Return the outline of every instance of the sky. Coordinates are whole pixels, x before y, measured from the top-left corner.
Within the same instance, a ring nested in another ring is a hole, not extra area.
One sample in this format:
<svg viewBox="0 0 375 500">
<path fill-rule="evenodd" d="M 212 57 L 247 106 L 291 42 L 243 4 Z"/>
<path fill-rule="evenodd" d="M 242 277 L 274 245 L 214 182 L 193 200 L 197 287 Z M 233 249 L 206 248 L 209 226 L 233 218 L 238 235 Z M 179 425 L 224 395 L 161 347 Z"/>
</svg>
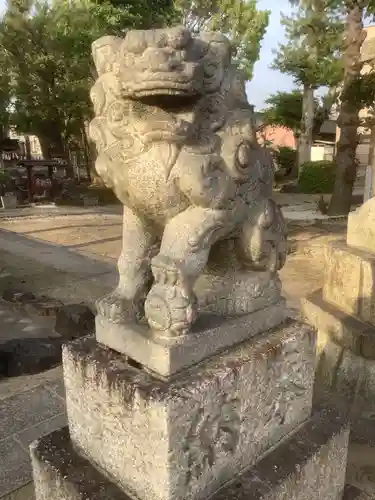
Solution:
<svg viewBox="0 0 375 500">
<path fill-rule="evenodd" d="M 279 91 L 287 91 L 294 87 L 291 77 L 282 74 L 278 71 L 272 70 L 269 67 L 274 59 L 273 50 L 278 48 L 278 45 L 284 41 L 284 30 L 280 23 L 280 13 L 286 14 L 290 14 L 291 8 L 288 0 L 258 0 L 257 5 L 258 9 L 271 10 L 270 22 L 262 44 L 259 61 L 255 64 L 253 80 L 247 84 L 247 93 L 249 102 L 255 106 L 257 111 L 261 111 L 265 106 L 265 100 L 269 95 Z"/>
</svg>

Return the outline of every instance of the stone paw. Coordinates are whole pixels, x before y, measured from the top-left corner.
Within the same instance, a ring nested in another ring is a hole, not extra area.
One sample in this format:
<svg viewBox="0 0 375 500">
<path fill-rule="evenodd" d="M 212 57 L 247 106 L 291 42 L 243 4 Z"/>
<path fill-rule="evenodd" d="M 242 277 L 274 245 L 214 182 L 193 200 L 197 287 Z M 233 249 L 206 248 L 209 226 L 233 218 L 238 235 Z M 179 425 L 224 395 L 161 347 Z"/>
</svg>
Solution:
<svg viewBox="0 0 375 500">
<path fill-rule="evenodd" d="M 177 336 L 185 334 L 189 331 L 193 322 L 195 321 L 197 313 L 197 301 L 195 296 L 187 282 L 183 267 L 180 263 L 163 256 L 157 256 L 152 261 L 152 269 L 155 281 L 153 286 L 146 299 L 145 306 L 145 315 L 150 327 L 155 331 L 164 332 L 164 335 L 173 336 Z"/>
<path fill-rule="evenodd" d="M 109 320 L 116 323 L 132 320 L 133 321 L 140 321 L 144 315 L 143 303 L 137 303 L 131 300 L 124 298 L 117 289 L 113 291 L 96 302 L 97 313 Z"/>
<path fill-rule="evenodd" d="M 147 297 L 145 304 L 145 312 L 150 328 L 156 332 L 163 332 L 164 335 L 173 337 L 183 335 L 188 333 L 197 315 L 197 303 L 196 298 L 192 294 L 188 295 L 178 286 L 174 286 L 170 287 L 162 284 L 155 284 Z"/>
</svg>

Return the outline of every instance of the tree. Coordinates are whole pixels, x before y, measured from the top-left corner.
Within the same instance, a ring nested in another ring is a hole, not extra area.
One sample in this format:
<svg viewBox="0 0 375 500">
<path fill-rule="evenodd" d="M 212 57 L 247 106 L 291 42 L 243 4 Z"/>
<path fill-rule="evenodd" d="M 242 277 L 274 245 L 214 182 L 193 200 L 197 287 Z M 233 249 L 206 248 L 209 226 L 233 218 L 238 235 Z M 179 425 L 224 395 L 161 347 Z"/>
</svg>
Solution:
<svg viewBox="0 0 375 500">
<path fill-rule="evenodd" d="M 280 47 L 272 66 L 284 73 L 290 74 L 294 79 L 295 83 L 303 88 L 303 98 L 298 160 L 300 166 L 310 159 L 314 125 L 314 91 L 322 86 L 336 87 L 342 79 L 342 66 L 339 54 L 341 44 L 342 24 L 339 16 L 340 12 L 336 8 L 328 9 L 326 4 L 331 0 L 290 0 L 292 5 L 298 6 L 298 11 L 292 17 L 283 17 L 282 22 L 285 28 L 288 42 Z"/>
<path fill-rule="evenodd" d="M 47 158 L 54 152 L 65 154 L 70 141 L 75 140 L 81 141 L 84 123 L 92 117 L 91 104 L 89 100 L 89 90 L 93 82 L 91 50 L 91 43 L 100 36 L 111 34 L 122 34 L 125 28 L 150 27 L 147 20 L 142 17 L 142 11 L 129 13 L 127 9 L 113 6 L 109 3 L 80 0 L 70 1 L 61 0 L 50 3 L 37 0 L 9 0 L 7 10 L 0 27 L 0 56 L 6 59 L 10 74 L 12 105 L 12 121 L 20 132 L 34 134 L 39 137 L 44 154 Z"/>
<path fill-rule="evenodd" d="M 340 136 L 337 144 L 336 165 L 336 175 L 333 193 L 328 210 L 329 215 L 345 215 L 349 213 L 351 206 L 353 188 L 357 173 L 356 151 L 358 144 L 358 129 L 360 125 L 359 113 L 364 103 L 363 92 L 359 91 L 363 86 L 363 77 L 361 73 L 363 64 L 361 60 L 361 49 L 366 36 L 363 24 L 363 19 L 366 12 L 369 14 L 375 11 L 375 2 L 371 0 L 338 0 L 334 3 L 346 14 L 345 27 L 345 33 L 343 47 L 344 76 L 342 88 L 340 112 L 337 123 L 340 129 Z"/>
<path fill-rule="evenodd" d="M 270 96 L 266 101 L 267 107 L 263 112 L 263 125 L 280 126 L 292 130 L 297 140 L 298 140 L 300 134 L 302 113 L 303 97 L 302 93 L 298 90 L 294 90 L 291 92 L 278 92 Z"/>
<path fill-rule="evenodd" d="M 234 51 L 233 54 L 234 60 L 244 73 L 247 80 L 251 80 L 253 75 L 253 68 L 255 63 L 259 57 L 261 42 L 265 34 L 268 24 L 270 11 L 257 10 L 257 4 L 256 0 L 195 0 L 192 2 L 189 0 L 176 0 L 176 7 L 180 14 L 180 18 L 183 24 L 187 26 L 193 31 L 198 33 L 202 30 L 210 30 L 219 31 L 228 36 L 232 43 Z"/>
<path fill-rule="evenodd" d="M 102 5 L 109 4 L 116 8 L 122 9 L 126 12 L 131 25 L 135 26 L 139 29 L 160 28 L 170 24 L 177 19 L 177 13 L 174 2 L 173 0 L 99 0 L 98 4 Z M 96 3 L 93 0 L 92 3 Z"/>
</svg>

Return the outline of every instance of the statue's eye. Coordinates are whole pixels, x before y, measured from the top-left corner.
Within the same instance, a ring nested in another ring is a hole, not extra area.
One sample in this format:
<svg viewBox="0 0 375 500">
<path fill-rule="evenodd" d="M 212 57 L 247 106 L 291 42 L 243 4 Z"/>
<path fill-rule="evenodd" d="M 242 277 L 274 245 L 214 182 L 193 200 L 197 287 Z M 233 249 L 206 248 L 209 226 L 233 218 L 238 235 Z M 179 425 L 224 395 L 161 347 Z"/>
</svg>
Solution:
<svg viewBox="0 0 375 500">
<path fill-rule="evenodd" d="M 216 63 L 212 62 L 211 62 L 204 65 L 204 75 L 206 78 L 210 78 L 214 77 L 217 71 L 218 66 Z"/>
<path fill-rule="evenodd" d="M 237 159 L 239 164 L 243 167 L 245 167 L 249 165 L 250 161 L 250 147 L 246 144 L 242 144 L 238 147 L 237 152 Z"/>
</svg>

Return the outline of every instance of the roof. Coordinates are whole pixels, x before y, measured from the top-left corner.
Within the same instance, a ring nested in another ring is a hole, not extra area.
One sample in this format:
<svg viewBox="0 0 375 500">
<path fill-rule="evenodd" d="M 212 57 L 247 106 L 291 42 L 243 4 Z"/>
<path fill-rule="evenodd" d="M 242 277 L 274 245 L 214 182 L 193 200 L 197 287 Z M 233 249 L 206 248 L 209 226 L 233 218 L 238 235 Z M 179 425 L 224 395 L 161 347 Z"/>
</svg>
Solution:
<svg viewBox="0 0 375 500">
<path fill-rule="evenodd" d="M 324 121 L 320 129 L 319 134 L 323 134 L 328 135 L 328 134 L 332 135 L 336 135 L 336 127 L 337 129 L 336 121 L 334 120 L 327 120 L 325 121 Z"/>
</svg>

